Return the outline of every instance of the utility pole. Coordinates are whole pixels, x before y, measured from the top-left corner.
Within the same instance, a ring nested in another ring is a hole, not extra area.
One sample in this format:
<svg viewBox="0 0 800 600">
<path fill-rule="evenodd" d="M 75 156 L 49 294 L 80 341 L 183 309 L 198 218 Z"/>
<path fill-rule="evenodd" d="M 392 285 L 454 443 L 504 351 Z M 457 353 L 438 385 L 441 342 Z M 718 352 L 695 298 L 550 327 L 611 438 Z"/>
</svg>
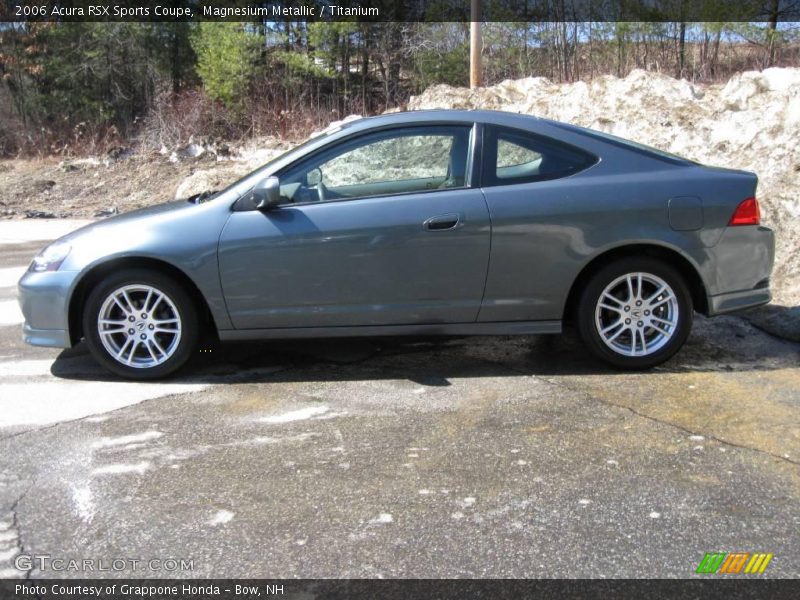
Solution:
<svg viewBox="0 0 800 600">
<path fill-rule="evenodd" d="M 480 0 L 471 0 L 470 13 L 471 13 L 470 24 L 470 88 L 476 88 L 482 86 L 481 51 L 482 42 L 481 37 L 481 13 Z"/>
</svg>

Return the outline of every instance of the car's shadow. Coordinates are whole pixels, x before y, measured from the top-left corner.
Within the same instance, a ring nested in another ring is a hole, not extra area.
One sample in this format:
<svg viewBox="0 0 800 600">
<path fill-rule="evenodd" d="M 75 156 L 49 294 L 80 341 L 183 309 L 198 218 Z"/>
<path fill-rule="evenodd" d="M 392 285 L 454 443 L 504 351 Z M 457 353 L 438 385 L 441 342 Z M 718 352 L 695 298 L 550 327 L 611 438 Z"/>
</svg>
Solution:
<svg viewBox="0 0 800 600">
<path fill-rule="evenodd" d="M 449 378 L 508 376 L 550 376 L 616 374 L 621 373 L 592 357 L 570 330 L 561 336 L 482 337 L 474 338 L 371 338 L 302 340 L 238 343 L 210 343 L 203 346 L 193 360 L 169 382 L 175 383 L 249 383 L 275 381 L 339 381 L 381 379 L 405 379 L 431 386 L 449 384 Z M 712 319 L 697 317 L 692 334 L 684 348 L 671 360 L 655 369 L 657 373 L 746 371 L 780 369 L 800 365 L 800 344 L 780 339 L 763 332 L 739 317 L 723 317 Z M 96 364 L 83 343 L 61 353 L 51 367 L 51 373 L 58 378 L 77 380 L 120 381 L 118 377 L 109 373 Z"/>
</svg>

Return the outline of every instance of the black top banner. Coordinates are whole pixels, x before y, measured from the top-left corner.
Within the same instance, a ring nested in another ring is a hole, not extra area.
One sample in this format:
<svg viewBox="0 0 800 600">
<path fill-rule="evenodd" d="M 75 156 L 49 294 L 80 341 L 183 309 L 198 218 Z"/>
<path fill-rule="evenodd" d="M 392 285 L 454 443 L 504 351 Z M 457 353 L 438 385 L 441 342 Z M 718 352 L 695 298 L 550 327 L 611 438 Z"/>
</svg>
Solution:
<svg viewBox="0 0 800 600">
<path fill-rule="evenodd" d="M 331 600 L 524 600 L 529 598 L 538 600 L 605 599 L 645 599 L 730 600 L 747 599 L 794 600 L 800 591 L 798 580 L 769 580 L 737 578 L 733 579 L 679 580 L 365 580 L 254 580 L 220 579 L 166 580 L 82 579 L 0 580 L 0 595 L 4 600 L 31 599 L 85 600 L 92 598 L 103 600 L 241 600 L 273 598 Z"/>
<path fill-rule="evenodd" d="M 464 22 L 473 20 L 507 22 L 557 22 L 610 21 L 667 22 L 780 22 L 800 20 L 800 0 L 478 0 L 478 16 L 471 13 L 471 0 L 289 0 L 260 2 L 253 0 L 72 0 L 0 0 L 0 22 L 45 21 L 227 21 L 318 21 L 391 22 Z"/>
</svg>

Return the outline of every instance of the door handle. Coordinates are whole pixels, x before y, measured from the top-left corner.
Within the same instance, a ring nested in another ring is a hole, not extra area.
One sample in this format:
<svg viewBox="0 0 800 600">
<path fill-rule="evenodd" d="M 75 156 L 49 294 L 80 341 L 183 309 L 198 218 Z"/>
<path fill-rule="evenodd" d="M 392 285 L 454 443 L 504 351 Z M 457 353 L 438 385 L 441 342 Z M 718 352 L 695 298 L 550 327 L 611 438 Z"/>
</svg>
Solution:
<svg viewBox="0 0 800 600">
<path fill-rule="evenodd" d="M 431 231 L 443 231 L 456 229 L 460 222 L 460 215 L 453 213 L 449 214 L 441 215 L 429 218 L 423 224 L 424 229 Z"/>
</svg>

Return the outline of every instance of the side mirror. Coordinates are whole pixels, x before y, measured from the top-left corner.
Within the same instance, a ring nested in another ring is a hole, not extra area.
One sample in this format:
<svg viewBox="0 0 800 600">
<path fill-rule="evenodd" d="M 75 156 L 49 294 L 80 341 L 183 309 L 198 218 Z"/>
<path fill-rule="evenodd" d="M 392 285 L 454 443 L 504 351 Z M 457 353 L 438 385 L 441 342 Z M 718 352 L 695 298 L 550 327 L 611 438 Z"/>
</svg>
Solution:
<svg viewBox="0 0 800 600">
<path fill-rule="evenodd" d="M 280 203 L 280 186 L 279 179 L 274 176 L 270 176 L 256 185 L 252 192 L 255 201 L 255 205 L 258 210 L 268 210 L 277 207 Z"/>
</svg>

